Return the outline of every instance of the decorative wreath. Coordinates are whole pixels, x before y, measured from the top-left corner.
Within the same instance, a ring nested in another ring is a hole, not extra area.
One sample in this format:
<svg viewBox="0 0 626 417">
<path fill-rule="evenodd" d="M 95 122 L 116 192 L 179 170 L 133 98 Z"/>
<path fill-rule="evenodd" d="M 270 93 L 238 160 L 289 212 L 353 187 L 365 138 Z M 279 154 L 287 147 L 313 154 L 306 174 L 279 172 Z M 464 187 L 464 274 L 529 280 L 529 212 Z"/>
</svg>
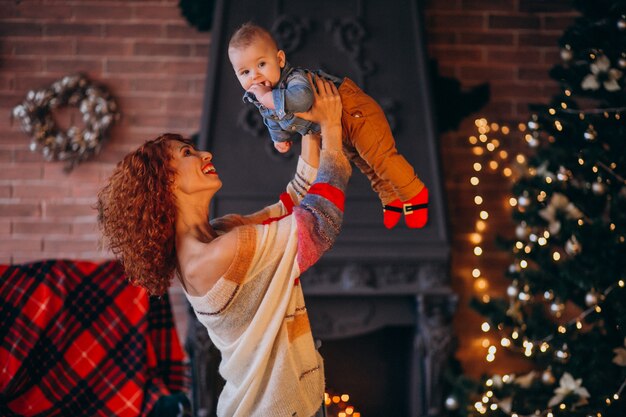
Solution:
<svg viewBox="0 0 626 417">
<path fill-rule="evenodd" d="M 79 74 L 64 77 L 54 82 L 47 88 L 37 91 L 32 90 L 28 92 L 24 101 L 13 109 L 13 116 L 20 121 L 22 130 L 31 136 L 30 151 L 40 150 L 47 161 L 69 161 L 64 170 L 69 172 L 79 163 L 98 153 L 108 130 L 119 117 L 117 105 L 105 89 L 92 83 L 83 74 Z M 52 110 L 70 106 L 75 106 L 81 111 L 83 127 L 70 126 L 66 131 L 61 130 L 56 124 L 52 114 Z"/>
</svg>

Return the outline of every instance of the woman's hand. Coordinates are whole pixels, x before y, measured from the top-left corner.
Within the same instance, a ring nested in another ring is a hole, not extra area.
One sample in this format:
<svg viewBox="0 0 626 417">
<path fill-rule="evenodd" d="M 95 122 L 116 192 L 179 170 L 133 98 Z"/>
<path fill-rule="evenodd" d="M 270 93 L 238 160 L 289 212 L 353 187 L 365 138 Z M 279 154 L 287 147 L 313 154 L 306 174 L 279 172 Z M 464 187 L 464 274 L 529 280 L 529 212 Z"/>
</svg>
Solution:
<svg viewBox="0 0 626 417">
<path fill-rule="evenodd" d="M 341 149 L 341 117 L 342 111 L 341 98 L 335 85 L 331 82 L 318 77 L 313 80 L 311 73 L 307 74 L 313 88 L 314 102 L 312 107 L 308 112 L 300 113 L 295 113 L 295 115 L 302 118 L 319 124 L 322 132 L 322 147 L 325 149 L 333 149 L 337 150 Z"/>
</svg>

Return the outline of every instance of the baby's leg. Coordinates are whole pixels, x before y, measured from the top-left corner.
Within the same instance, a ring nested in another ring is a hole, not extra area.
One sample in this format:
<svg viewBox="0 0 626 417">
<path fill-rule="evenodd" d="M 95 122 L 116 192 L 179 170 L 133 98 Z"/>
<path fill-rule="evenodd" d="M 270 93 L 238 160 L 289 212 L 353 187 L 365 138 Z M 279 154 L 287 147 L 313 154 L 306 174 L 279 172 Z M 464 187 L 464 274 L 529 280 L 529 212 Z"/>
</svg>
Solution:
<svg viewBox="0 0 626 417">
<path fill-rule="evenodd" d="M 364 93 L 347 79 L 342 86 L 345 92 L 342 94 L 344 135 L 358 154 L 360 158 L 368 168 L 362 167 L 355 163 L 368 177 L 372 183 L 372 188 L 379 194 L 384 205 L 391 205 L 403 208 L 407 206 L 404 212 L 407 216 L 407 224 L 411 227 L 421 227 L 425 224 L 427 217 L 427 210 L 421 209 L 428 200 L 427 192 L 422 181 L 417 177 L 413 168 L 403 156 L 398 153 L 392 133 L 384 113 L 378 104 L 370 97 Z M 414 217 L 410 211 L 415 205 L 420 207 L 418 215 Z M 389 192 L 382 193 L 378 190 L 386 191 L 390 188 L 394 190 L 393 198 Z M 392 213 L 386 213 L 385 217 L 389 217 Z"/>
<path fill-rule="evenodd" d="M 378 195 L 383 205 L 386 205 L 399 198 L 390 182 L 384 180 L 378 176 L 365 160 L 364 161 L 353 146 L 345 143 L 343 149 L 346 155 L 355 165 L 369 180 L 372 188 Z"/>
</svg>

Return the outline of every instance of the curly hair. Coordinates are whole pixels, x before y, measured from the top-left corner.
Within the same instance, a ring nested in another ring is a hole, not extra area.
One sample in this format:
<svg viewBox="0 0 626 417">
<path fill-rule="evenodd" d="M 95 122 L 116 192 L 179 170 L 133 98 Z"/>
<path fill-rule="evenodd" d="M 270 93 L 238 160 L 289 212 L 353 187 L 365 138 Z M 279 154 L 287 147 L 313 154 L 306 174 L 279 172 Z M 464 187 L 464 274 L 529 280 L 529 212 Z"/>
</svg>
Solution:
<svg viewBox="0 0 626 417">
<path fill-rule="evenodd" d="M 120 260 L 131 283 L 143 287 L 152 295 L 162 295 L 166 292 L 177 269 L 177 260 L 175 246 L 175 224 L 176 214 L 175 197 L 171 189 L 177 172 L 170 165 L 172 157 L 168 144 L 171 140 L 192 143 L 178 134 L 167 133 L 145 143 L 118 163 L 107 184 L 99 191 L 97 204 L 99 225 L 106 244 L 116 257 Z"/>
</svg>

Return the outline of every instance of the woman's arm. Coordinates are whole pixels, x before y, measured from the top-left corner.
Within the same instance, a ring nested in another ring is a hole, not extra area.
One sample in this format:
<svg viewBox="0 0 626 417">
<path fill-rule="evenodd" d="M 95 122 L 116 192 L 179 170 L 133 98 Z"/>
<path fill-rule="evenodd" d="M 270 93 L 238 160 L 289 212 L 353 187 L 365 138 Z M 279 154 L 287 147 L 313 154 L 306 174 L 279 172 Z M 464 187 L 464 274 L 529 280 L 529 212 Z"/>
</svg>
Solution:
<svg viewBox="0 0 626 417">
<path fill-rule="evenodd" d="M 219 218 L 212 220 L 211 224 L 215 228 L 224 231 L 232 230 L 232 228 L 246 224 L 260 224 L 272 218 L 281 216 L 290 213 L 293 207 L 299 203 L 308 190 L 312 182 L 315 180 L 320 161 L 320 146 L 321 139 L 319 135 L 310 134 L 303 136 L 301 146 L 301 152 L 295 175 L 288 185 L 285 193 L 280 197 L 280 201 L 261 210 L 248 215 L 228 214 Z"/>
<path fill-rule="evenodd" d="M 294 209 L 298 228 L 298 251 L 297 258 L 301 272 L 307 269 L 319 259 L 324 252 L 331 248 L 340 231 L 343 218 L 345 191 L 351 172 L 350 164 L 342 151 L 341 100 L 335 85 L 331 82 L 326 81 L 316 77 L 314 93 L 315 99 L 314 105 L 310 111 L 299 116 L 320 124 L 321 130 L 321 145 L 320 162 L 317 177 L 299 206 Z"/>
</svg>

